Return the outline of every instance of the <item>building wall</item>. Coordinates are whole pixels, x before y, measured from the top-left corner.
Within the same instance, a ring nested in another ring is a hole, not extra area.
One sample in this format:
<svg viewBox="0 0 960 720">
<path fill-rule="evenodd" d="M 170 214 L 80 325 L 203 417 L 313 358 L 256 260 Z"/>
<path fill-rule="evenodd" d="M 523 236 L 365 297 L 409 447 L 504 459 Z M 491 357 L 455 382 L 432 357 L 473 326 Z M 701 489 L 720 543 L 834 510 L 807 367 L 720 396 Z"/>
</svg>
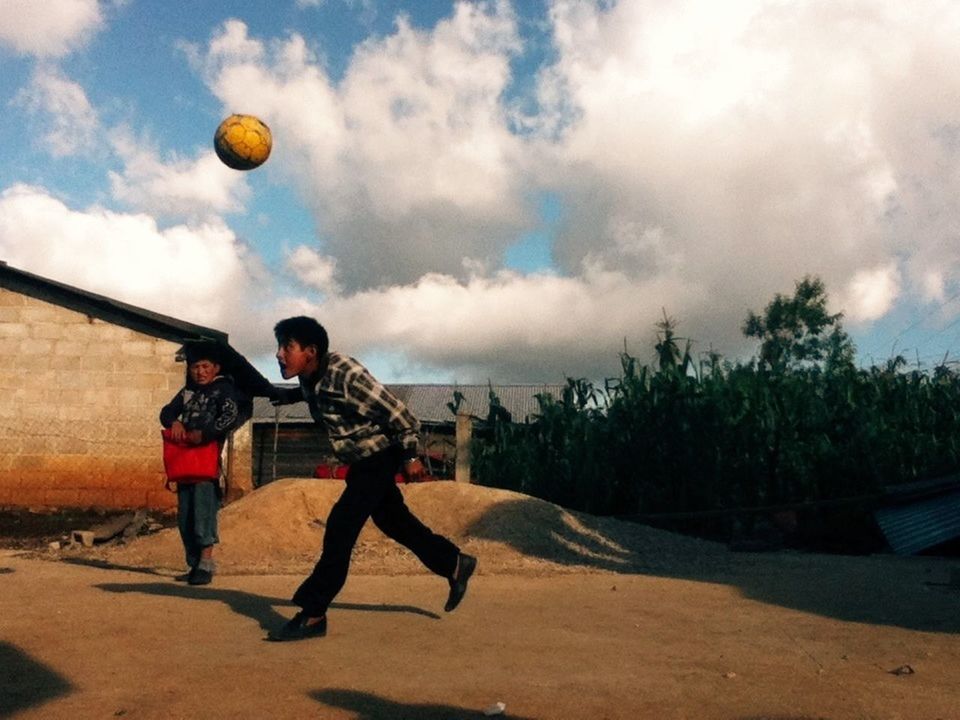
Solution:
<svg viewBox="0 0 960 720">
<path fill-rule="evenodd" d="M 229 455 L 225 454 L 225 461 L 228 475 L 227 482 L 226 502 L 233 501 L 252 491 L 254 487 L 252 469 L 252 422 L 247 422 L 235 431 L 228 446 Z"/>
<path fill-rule="evenodd" d="M 336 464 L 336 460 L 326 436 L 312 421 L 300 423 L 285 423 L 278 426 L 267 423 L 258 423 L 252 426 L 252 445 L 250 454 L 252 459 L 252 484 L 258 487 L 269 483 L 276 479 L 295 477 L 306 478 L 313 477 L 317 466 L 321 464 Z"/>
<path fill-rule="evenodd" d="M 46 507 L 163 508 L 175 506 L 175 494 L 165 491 L 158 418 L 159 410 L 183 384 L 185 366 L 174 359 L 180 344 L 159 339 L 0 287 L 0 506 Z"/>
<path fill-rule="evenodd" d="M 313 477 L 318 466 L 339 467 L 340 463 L 335 456 L 325 432 L 311 421 L 282 423 L 278 426 L 265 422 L 245 425 L 237 434 L 247 433 L 248 444 L 242 452 L 243 457 L 253 459 L 249 471 L 250 490 L 268 484 L 276 479 L 295 477 L 302 478 Z M 437 477 L 452 479 L 456 448 L 453 427 L 428 427 L 421 425 L 421 452 L 431 456 L 428 469 Z M 244 475 L 237 483 L 247 482 Z"/>
</svg>

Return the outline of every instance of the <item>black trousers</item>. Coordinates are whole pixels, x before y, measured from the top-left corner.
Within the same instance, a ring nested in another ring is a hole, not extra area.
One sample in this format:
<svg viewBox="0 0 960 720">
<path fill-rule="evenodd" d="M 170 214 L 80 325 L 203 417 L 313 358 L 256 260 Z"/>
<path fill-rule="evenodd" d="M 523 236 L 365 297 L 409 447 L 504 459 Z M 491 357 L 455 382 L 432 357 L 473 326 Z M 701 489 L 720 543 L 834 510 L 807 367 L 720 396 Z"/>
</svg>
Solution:
<svg viewBox="0 0 960 720">
<path fill-rule="evenodd" d="M 386 535 L 410 549 L 429 570 L 445 578 L 453 576 L 460 549 L 447 539 L 434 533 L 412 514 L 395 482 L 395 475 L 403 462 L 400 448 L 392 447 L 351 465 L 345 480 L 345 490 L 332 508 L 327 520 L 321 556 L 314 569 L 293 595 L 293 602 L 312 617 L 323 615 L 346 581 L 352 551 L 362 528 L 369 517 Z"/>
</svg>

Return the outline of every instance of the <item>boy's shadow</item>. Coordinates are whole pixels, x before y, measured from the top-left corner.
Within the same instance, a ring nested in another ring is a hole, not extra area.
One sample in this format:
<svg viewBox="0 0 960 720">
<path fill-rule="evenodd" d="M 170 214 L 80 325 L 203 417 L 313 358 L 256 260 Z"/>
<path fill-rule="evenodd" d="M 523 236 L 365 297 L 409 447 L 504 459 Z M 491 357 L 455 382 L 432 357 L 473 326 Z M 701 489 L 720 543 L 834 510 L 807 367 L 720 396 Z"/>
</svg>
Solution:
<svg viewBox="0 0 960 720">
<path fill-rule="evenodd" d="M 308 696 L 327 706 L 345 709 L 355 713 L 357 720 L 384 720 L 388 719 L 419 720 L 465 720 L 469 718 L 483 718 L 486 714 L 480 710 L 473 710 L 454 706 L 430 704 L 412 704 L 398 702 L 370 693 L 346 689 L 329 688 L 310 692 Z M 509 717 L 519 720 L 530 720 L 511 714 Z"/>
<path fill-rule="evenodd" d="M 236 590 L 193 586 L 174 582 L 167 583 L 149 582 L 147 583 L 105 583 L 93 585 L 101 590 L 117 593 L 128 593 L 137 592 L 170 597 L 177 597 L 192 600 L 212 600 L 225 603 L 234 612 L 256 621 L 264 631 L 276 628 L 288 619 L 275 610 L 275 606 L 293 606 L 292 602 L 285 598 L 267 597 Z M 347 603 L 333 602 L 330 607 L 336 609 L 370 612 L 399 612 L 415 614 L 437 620 L 441 618 L 438 614 L 411 605 Z"/>
</svg>

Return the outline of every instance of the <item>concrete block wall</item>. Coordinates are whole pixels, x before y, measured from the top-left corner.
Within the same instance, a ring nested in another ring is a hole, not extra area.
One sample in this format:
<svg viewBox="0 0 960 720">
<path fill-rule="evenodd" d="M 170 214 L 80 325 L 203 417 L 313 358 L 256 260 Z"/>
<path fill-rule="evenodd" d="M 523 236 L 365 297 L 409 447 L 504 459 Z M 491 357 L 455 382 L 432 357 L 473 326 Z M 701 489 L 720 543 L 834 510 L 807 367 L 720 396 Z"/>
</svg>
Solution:
<svg viewBox="0 0 960 720">
<path fill-rule="evenodd" d="M 228 472 L 227 483 L 226 502 L 231 502 L 253 491 L 252 444 L 252 422 L 247 422 L 235 431 L 228 446 L 229 456 L 225 453 L 224 462 Z"/>
<path fill-rule="evenodd" d="M 167 508 L 175 506 L 175 494 L 165 491 L 158 418 L 159 410 L 185 382 L 185 365 L 174 360 L 179 343 L 156 338 L 0 287 L 0 506 L 38 507 Z"/>
</svg>

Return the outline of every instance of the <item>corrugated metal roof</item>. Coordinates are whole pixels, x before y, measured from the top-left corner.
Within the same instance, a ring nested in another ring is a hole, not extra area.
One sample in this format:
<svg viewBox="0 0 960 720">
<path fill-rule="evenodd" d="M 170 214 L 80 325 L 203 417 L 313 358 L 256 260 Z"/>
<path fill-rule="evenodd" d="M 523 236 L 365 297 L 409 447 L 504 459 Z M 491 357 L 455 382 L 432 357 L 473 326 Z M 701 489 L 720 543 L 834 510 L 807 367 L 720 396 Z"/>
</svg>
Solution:
<svg viewBox="0 0 960 720">
<path fill-rule="evenodd" d="M 877 509 L 875 517 L 891 548 L 895 553 L 905 555 L 913 554 L 936 546 L 960 536 L 960 489 L 946 494 L 925 498 L 911 503 Z"/>
<path fill-rule="evenodd" d="M 410 410 L 421 422 L 434 423 L 454 422 L 455 417 L 448 405 L 454 401 L 454 392 L 460 392 L 463 396 L 459 411 L 475 417 L 485 418 L 489 411 L 490 385 L 387 384 L 388 389 L 404 402 Z M 561 397 L 566 384 L 544 384 L 540 385 L 493 385 L 492 389 L 502 405 L 511 415 L 515 421 L 522 421 L 539 411 L 536 394 L 551 394 L 556 400 Z M 280 423 L 310 422 L 311 418 L 306 403 L 302 402 L 274 408 L 266 398 L 255 398 L 253 422 L 274 422 L 278 413 Z"/>
</svg>

